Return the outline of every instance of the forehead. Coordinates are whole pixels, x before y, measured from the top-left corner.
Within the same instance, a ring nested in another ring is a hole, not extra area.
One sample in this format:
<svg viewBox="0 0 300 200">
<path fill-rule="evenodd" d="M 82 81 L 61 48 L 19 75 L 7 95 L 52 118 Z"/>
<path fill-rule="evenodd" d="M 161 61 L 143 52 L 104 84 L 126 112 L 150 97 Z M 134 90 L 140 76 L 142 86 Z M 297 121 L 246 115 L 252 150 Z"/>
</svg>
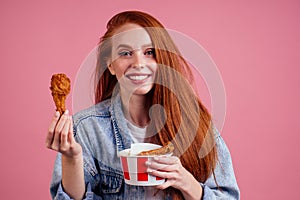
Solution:
<svg viewBox="0 0 300 200">
<path fill-rule="evenodd" d="M 120 45 L 126 45 L 131 47 L 135 49 L 136 48 L 140 48 L 143 46 L 147 45 L 152 44 L 151 38 L 146 30 L 140 26 L 135 24 L 126 24 L 118 29 L 116 32 L 116 33 L 112 38 L 112 42 L 113 48 L 117 48 Z"/>
</svg>

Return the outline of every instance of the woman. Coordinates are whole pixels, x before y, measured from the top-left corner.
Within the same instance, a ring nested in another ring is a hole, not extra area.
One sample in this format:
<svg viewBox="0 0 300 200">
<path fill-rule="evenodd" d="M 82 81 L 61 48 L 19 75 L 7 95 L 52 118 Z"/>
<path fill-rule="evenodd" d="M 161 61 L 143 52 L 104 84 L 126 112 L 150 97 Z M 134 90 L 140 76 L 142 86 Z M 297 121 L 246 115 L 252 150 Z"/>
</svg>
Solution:
<svg viewBox="0 0 300 200">
<path fill-rule="evenodd" d="M 96 74 L 95 106 L 80 112 L 73 116 L 73 121 L 67 110 L 61 117 L 57 112 L 50 125 L 46 141 L 46 147 L 59 152 L 55 164 L 51 186 L 51 196 L 56 199 L 224 199 L 239 199 L 239 191 L 235 178 L 229 152 L 219 133 L 212 124 L 211 117 L 207 110 L 202 104 L 191 87 L 192 77 L 190 69 L 161 23 L 150 15 L 137 11 L 127 11 L 116 15 L 107 23 L 107 30 L 99 43 Z M 174 144 L 175 150 L 172 157 L 157 156 L 153 161 L 147 163 L 148 173 L 159 177 L 166 178 L 166 182 L 156 187 L 145 187 L 128 185 L 124 183 L 118 152 L 129 147 L 135 142 L 149 142 L 164 145 L 170 141 Z"/>
</svg>

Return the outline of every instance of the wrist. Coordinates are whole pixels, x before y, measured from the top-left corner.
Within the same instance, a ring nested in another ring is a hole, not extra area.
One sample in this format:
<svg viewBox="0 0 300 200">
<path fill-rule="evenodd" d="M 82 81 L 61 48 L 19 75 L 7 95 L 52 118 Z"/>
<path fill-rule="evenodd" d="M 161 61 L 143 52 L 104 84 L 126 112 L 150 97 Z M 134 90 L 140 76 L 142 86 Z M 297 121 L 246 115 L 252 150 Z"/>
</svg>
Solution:
<svg viewBox="0 0 300 200">
<path fill-rule="evenodd" d="M 75 163 L 82 162 L 83 159 L 82 152 L 81 150 L 78 154 L 70 156 L 71 155 L 68 155 L 62 154 L 62 161 L 64 161 L 70 163 Z"/>
<path fill-rule="evenodd" d="M 190 180 L 188 184 L 185 184 L 181 191 L 184 197 L 184 199 L 189 200 L 201 200 L 203 195 L 203 189 L 200 183 L 190 174 Z"/>
<path fill-rule="evenodd" d="M 65 151 L 61 151 L 63 157 L 65 157 L 67 159 L 71 160 L 75 160 L 82 157 L 82 148 L 80 144 L 76 143 L 75 144 L 71 146 Z"/>
</svg>

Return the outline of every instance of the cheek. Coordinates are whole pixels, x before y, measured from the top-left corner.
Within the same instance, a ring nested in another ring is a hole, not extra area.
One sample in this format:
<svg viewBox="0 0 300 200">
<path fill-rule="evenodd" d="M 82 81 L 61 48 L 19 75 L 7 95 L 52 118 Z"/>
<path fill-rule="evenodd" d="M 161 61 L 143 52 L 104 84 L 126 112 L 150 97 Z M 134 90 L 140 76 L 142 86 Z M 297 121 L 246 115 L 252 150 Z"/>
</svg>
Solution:
<svg viewBox="0 0 300 200">
<path fill-rule="evenodd" d="M 122 77 L 126 70 L 128 65 L 126 62 L 122 62 L 118 61 L 120 62 L 114 62 L 113 64 L 113 68 L 118 79 Z"/>
<path fill-rule="evenodd" d="M 154 63 L 150 63 L 152 64 L 148 66 L 150 66 L 150 69 L 155 75 L 158 69 L 158 66 L 156 62 L 152 62 Z"/>
<path fill-rule="evenodd" d="M 117 80 L 122 80 L 120 79 L 125 78 L 123 77 L 124 73 L 122 72 L 123 71 L 117 70 L 115 75 L 116 75 Z"/>
<path fill-rule="evenodd" d="M 116 77 L 119 82 L 123 77 L 124 79 L 123 73 L 118 73 L 117 72 Z"/>
</svg>

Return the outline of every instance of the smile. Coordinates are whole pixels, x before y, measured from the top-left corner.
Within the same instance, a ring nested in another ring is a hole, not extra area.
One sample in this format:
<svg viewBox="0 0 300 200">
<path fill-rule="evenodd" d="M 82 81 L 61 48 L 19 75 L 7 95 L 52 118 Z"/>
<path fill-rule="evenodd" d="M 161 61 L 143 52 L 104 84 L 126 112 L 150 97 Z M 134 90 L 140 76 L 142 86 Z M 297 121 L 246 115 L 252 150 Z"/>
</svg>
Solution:
<svg viewBox="0 0 300 200">
<path fill-rule="evenodd" d="M 149 75 L 127 75 L 126 77 L 133 81 L 142 81 L 148 78 L 149 77 L 151 76 Z"/>
</svg>

